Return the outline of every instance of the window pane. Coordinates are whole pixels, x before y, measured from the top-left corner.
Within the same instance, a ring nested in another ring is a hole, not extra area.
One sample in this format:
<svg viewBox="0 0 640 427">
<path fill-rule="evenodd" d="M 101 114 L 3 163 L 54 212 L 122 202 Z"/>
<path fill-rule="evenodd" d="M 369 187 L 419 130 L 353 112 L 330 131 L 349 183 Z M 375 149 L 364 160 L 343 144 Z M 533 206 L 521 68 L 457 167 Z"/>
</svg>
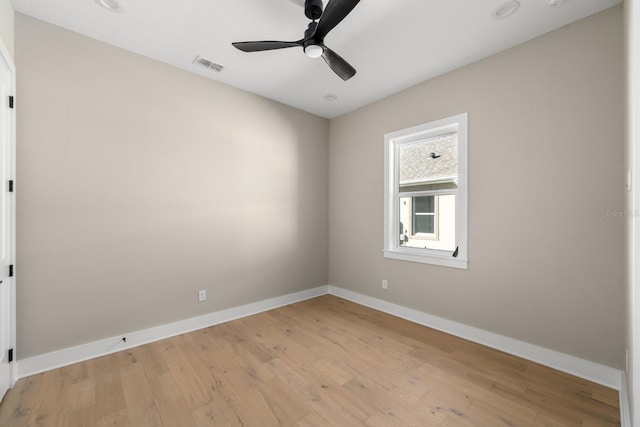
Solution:
<svg viewBox="0 0 640 427">
<path fill-rule="evenodd" d="M 399 228 L 399 246 L 403 247 L 420 248 L 453 251 L 456 247 L 455 224 L 456 196 L 452 194 L 448 195 L 409 197 L 400 197 L 398 217 L 400 221 Z M 411 208 L 417 206 L 430 208 L 433 212 L 417 212 Z M 433 200 L 433 205 L 431 205 L 429 199 Z"/>
<path fill-rule="evenodd" d="M 413 207 L 414 214 L 417 213 L 435 213 L 435 196 L 423 196 L 421 197 L 415 197 Z"/>
<path fill-rule="evenodd" d="M 423 191 L 441 189 L 451 189 L 457 187 L 458 166 L 458 133 L 450 133 L 441 136 L 430 138 L 420 141 L 403 143 L 399 145 L 399 192 Z"/>
<path fill-rule="evenodd" d="M 398 144 L 398 176 L 399 216 L 400 246 L 444 250 L 455 250 L 455 195 L 451 194 L 410 196 L 403 197 L 403 193 L 414 193 L 430 191 L 457 190 L 458 170 L 458 132 L 451 132 L 440 135 Z"/>
<path fill-rule="evenodd" d="M 414 228 L 413 230 L 414 234 L 419 233 L 426 233 L 433 234 L 435 231 L 435 215 L 414 215 Z"/>
</svg>

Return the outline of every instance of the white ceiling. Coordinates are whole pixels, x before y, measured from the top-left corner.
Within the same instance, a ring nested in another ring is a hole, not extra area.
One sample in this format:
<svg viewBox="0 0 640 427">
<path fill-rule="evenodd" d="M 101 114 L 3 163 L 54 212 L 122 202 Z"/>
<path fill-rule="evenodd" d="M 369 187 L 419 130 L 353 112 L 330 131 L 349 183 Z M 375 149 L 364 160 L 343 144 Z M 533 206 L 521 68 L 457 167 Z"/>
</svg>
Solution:
<svg viewBox="0 0 640 427">
<path fill-rule="evenodd" d="M 333 73 L 321 58 L 309 59 L 300 47 L 266 52 L 244 53 L 230 46 L 235 41 L 271 40 L 295 41 L 301 39 L 309 21 L 304 15 L 302 0 L 119 0 L 123 11 L 115 13 L 98 6 L 94 0 L 12 0 L 15 8 L 19 12 L 122 48 L 327 118 L 335 117 L 422 82 L 618 4 L 622 0 L 568 0 L 562 6 L 550 7 L 545 0 L 522 0 L 519 11 L 507 19 L 493 19 L 493 13 L 505 0 L 362 0 L 347 18 L 327 36 L 325 43 L 357 69 L 357 75 L 345 82 Z M 196 54 L 226 67 L 223 72 L 217 73 L 192 64 Z M 334 101 L 324 100 L 325 94 L 335 94 L 339 98 Z"/>
</svg>

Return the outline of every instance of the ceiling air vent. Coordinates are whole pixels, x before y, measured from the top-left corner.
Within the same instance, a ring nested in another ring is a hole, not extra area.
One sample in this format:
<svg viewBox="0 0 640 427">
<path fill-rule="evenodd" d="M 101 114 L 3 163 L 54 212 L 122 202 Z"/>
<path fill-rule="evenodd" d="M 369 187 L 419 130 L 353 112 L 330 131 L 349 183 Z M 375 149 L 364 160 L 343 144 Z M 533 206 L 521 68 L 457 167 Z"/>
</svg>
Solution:
<svg viewBox="0 0 640 427">
<path fill-rule="evenodd" d="M 201 57 L 198 54 L 194 59 L 193 63 L 214 71 L 219 72 L 223 71 L 224 67 L 209 60 Z"/>
</svg>

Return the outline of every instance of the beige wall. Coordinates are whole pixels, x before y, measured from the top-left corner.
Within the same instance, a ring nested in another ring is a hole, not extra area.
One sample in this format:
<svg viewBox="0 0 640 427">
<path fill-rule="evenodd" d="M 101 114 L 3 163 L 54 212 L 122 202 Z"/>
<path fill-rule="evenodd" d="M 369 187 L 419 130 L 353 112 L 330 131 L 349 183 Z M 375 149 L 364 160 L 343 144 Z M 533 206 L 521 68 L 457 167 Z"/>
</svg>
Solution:
<svg viewBox="0 0 640 427">
<path fill-rule="evenodd" d="M 16 63 L 19 70 L 20 113 L 18 117 L 18 333 L 20 358 L 329 283 L 618 368 L 624 364 L 624 221 L 613 212 L 624 210 L 623 125 L 624 109 L 622 11 L 617 7 L 334 120 L 328 121 L 16 14 Z M 469 271 L 383 259 L 383 134 L 465 111 L 469 112 L 470 140 Z M 196 303 L 197 289 L 208 289 L 208 302 Z M 389 279 L 389 291 L 379 288 L 382 279 Z"/>
<path fill-rule="evenodd" d="M 328 121 L 21 15 L 16 13 L 16 62 L 19 74 L 17 194 L 18 349 L 20 358 L 327 284 L 328 214 Z M 208 290 L 208 301 L 197 303 L 197 289 Z"/>
<path fill-rule="evenodd" d="M 14 56 L 14 10 L 10 0 L 0 0 L 0 39 L 8 50 L 10 55 Z"/>
<path fill-rule="evenodd" d="M 331 121 L 329 166 L 330 186 L 330 283 L 480 328 L 618 368 L 624 365 L 624 269 L 625 263 L 624 220 L 612 211 L 624 211 L 624 65 L 622 8 L 616 7 Z M 469 112 L 469 270 L 465 270 L 383 259 L 383 134 L 463 112 Z M 380 279 L 389 279 L 389 291 L 381 290 Z"/>
</svg>

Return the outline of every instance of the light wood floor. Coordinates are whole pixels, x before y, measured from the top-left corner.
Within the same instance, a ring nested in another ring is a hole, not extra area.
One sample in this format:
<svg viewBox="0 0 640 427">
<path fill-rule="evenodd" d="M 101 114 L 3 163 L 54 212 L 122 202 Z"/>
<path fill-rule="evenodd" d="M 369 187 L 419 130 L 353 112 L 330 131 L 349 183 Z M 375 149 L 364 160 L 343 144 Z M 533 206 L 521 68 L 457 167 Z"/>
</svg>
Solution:
<svg viewBox="0 0 640 427">
<path fill-rule="evenodd" d="M 318 298 L 23 379 L 6 396 L 0 407 L 0 426 L 273 426 L 280 425 L 303 426 L 602 426 L 619 425 L 618 395 L 616 391 L 330 296 Z"/>
</svg>

